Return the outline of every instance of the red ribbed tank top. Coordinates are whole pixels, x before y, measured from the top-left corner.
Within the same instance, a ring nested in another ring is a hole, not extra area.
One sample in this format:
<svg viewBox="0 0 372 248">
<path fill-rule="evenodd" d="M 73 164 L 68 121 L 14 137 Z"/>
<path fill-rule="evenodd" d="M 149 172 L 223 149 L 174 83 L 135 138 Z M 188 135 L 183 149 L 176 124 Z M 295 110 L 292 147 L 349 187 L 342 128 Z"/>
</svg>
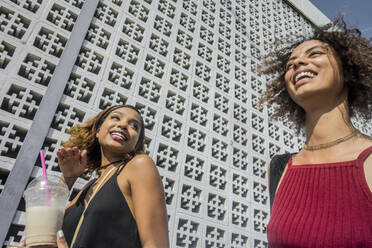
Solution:
<svg viewBox="0 0 372 248">
<path fill-rule="evenodd" d="M 288 168 L 278 189 L 273 203 L 271 216 L 267 230 L 268 245 L 275 248 L 286 247 L 295 247 L 299 248 L 308 247 L 348 248 L 355 247 L 372 247 L 372 193 L 369 188 L 365 177 L 363 165 L 365 160 L 372 151 L 372 147 L 369 147 L 360 154 L 357 159 L 351 161 L 319 164 L 292 165 L 292 156 L 288 162 Z"/>
</svg>

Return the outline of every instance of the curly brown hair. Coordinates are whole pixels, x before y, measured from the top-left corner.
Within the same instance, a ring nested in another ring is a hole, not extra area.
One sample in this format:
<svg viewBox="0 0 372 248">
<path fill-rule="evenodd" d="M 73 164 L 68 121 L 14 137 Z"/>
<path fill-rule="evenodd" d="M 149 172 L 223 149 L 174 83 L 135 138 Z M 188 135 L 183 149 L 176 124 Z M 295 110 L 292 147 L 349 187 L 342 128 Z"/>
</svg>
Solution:
<svg viewBox="0 0 372 248">
<path fill-rule="evenodd" d="M 144 122 L 142 117 L 139 111 L 134 107 L 130 105 L 116 105 L 107 108 L 91 119 L 84 122 L 84 123 L 75 125 L 68 130 L 67 133 L 70 134 L 70 138 L 66 141 L 62 142 L 62 146 L 66 148 L 78 147 L 81 150 L 87 149 L 87 167 L 88 173 L 93 171 L 101 166 L 101 154 L 100 145 L 97 138 L 96 139 L 96 134 L 108 115 L 113 111 L 119 108 L 126 107 L 135 110 L 139 114 L 141 125 L 141 127 L 138 141 L 135 147 L 135 150 L 129 154 L 123 154 L 123 160 L 127 162 L 137 154 L 141 154 L 145 153 L 144 144 L 145 133 L 144 132 Z"/>
<path fill-rule="evenodd" d="M 293 50 L 302 43 L 309 40 L 318 40 L 328 44 L 332 49 L 340 60 L 345 84 L 348 89 L 348 106 L 350 118 L 358 116 L 366 123 L 372 118 L 372 38 L 369 40 L 361 36 L 361 32 L 355 28 L 348 28 L 342 16 L 338 16 L 333 22 L 321 27 L 315 27 L 313 32 L 309 37 L 298 36 L 283 42 L 277 40 L 274 44 L 274 50 L 266 55 L 263 63 L 259 69 L 259 73 L 274 78 L 274 79 L 268 82 L 267 87 L 260 100 L 260 104 L 267 103 L 274 111 L 271 118 L 276 120 L 280 118 L 286 119 L 292 122 L 299 133 L 305 125 L 305 111 L 291 99 L 286 88 L 284 77 L 286 70 L 286 64 Z"/>
</svg>

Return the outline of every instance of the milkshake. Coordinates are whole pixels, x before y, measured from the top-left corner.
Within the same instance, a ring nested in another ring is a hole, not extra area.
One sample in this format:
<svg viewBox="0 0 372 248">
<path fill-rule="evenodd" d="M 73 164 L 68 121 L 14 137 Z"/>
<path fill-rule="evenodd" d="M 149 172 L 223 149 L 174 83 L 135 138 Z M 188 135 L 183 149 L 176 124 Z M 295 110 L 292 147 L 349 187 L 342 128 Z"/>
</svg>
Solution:
<svg viewBox="0 0 372 248">
<path fill-rule="evenodd" d="M 41 245 L 56 245 L 56 234 L 59 229 L 62 225 L 64 209 L 63 208 L 44 206 L 34 206 L 26 209 L 26 241 L 28 246 Z"/>
<path fill-rule="evenodd" d="M 48 181 L 46 182 L 44 177 L 38 177 L 31 181 L 24 193 L 26 204 L 26 218 L 25 239 L 27 247 L 46 245 L 51 245 L 56 246 L 56 232 L 61 229 L 64 215 L 64 211 L 69 195 L 69 190 L 63 181 L 61 181 L 59 177 L 53 176 L 48 176 Z"/>
</svg>

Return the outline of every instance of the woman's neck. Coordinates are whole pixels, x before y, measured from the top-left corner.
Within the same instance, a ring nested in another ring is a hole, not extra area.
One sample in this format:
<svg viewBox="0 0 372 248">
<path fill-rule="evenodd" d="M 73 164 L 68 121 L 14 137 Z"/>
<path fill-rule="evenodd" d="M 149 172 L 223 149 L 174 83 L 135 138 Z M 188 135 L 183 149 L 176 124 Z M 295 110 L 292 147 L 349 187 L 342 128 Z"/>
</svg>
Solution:
<svg viewBox="0 0 372 248">
<path fill-rule="evenodd" d="M 117 160 L 111 159 L 106 158 L 108 157 L 102 156 L 101 161 L 101 168 L 102 166 L 106 166 L 106 165 L 111 163 Z"/>
<path fill-rule="evenodd" d="M 107 172 L 111 170 L 112 166 L 115 166 L 113 167 L 120 165 L 123 161 L 123 159 L 119 159 L 112 161 L 102 158 L 101 161 L 101 165 L 99 169 L 98 167 L 98 171 L 100 171 L 100 177 L 104 176 Z"/>
<path fill-rule="evenodd" d="M 101 147 L 101 167 L 104 166 L 105 166 L 116 161 L 119 161 L 124 159 L 125 157 L 124 153 L 119 155 L 106 150 L 103 150 Z"/>
<path fill-rule="evenodd" d="M 336 140 L 349 134 L 353 131 L 354 128 L 350 122 L 349 117 L 346 100 L 340 103 L 336 106 L 332 108 L 327 108 L 319 109 L 311 111 L 307 111 L 306 118 L 306 130 L 307 144 L 311 146 L 314 145 L 322 144 Z"/>
<path fill-rule="evenodd" d="M 101 162 L 101 167 L 107 167 L 111 165 L 111 164 L 115 164 L 120 162 L 123 161 L 124 158 L 123 157 L 119 158 L 116 158 L 108 159 L 104 157 L 102 157 Z"/>
</svg>

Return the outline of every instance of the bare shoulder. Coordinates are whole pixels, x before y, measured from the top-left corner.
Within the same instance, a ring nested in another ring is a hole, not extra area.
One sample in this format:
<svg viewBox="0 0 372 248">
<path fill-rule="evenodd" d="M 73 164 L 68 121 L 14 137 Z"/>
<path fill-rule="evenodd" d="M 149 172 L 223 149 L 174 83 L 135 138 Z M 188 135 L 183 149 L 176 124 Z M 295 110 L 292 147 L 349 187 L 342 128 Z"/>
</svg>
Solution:
<svg viewBox="0 0 372 248">
<path fill-rule="evenodd" d="M 127 167 L 132 169 L 138 170 L 150 167 L 154 167 L 155 165 L 154 161 L 153 160 L 149 155 L 145 154 L 139 154 L 137 155 L 129 161 Z"/>
<path fill-rule="evenodd" d="M 364 150 L 365 150 L 371 147 L 372 147 L 372 137 L 370 136 L 365 136 L 364 147 L 363 151 Z M 372 151 L 367 158 L 366 160 L 366 164 L 367 162 L 370 166 L 371 168 L 372 166 Z"/>
<path fill-rule="evenodd" d="M 149 155 L 145 154 L 139 154 L 129 161 L 125 169 L 127 174 L 129 175 L 139 177 L 145 177 L 153 175 L 157 175 L 158 173 L 156 166 L 153 160 Z"/>
<path fill-rule="evenodd" d="M 359 156 L 367 149 L 372 146 L 372 137 L 371 137 L 364 135 L 359 135 L 356 139 L 349 143 L 345 148 L 346 149 L 341 149 L 339 150 L 339 154 L 337 154 L 337 156 L 342 157 L 343 155 L 348 156 L 347 159 L 343 159 L 346 160 L 351 160 L 355 159 Z"/>
</svg>

